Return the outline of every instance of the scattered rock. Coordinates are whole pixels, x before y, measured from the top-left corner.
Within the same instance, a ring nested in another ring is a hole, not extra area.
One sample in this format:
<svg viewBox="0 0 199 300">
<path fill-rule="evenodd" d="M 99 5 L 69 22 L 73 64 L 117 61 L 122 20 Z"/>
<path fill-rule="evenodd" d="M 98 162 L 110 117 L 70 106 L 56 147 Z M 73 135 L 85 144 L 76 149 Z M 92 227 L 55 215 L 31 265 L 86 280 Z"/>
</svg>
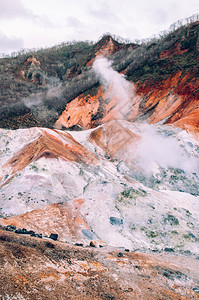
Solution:
<svg viewBox="0 0 199 300">
<path fill-rule="evenodd" d="M 33 231 L 32 230 L 30 235 L 35 237 L 36 235 L 37 234 Z"/>
<path fill-rule="evenodd" d="M 58 238 L 58 234 L 51 233 L 50 236 L 51 239 L 56 241 Z"/>
<path fill-rule="evenodd" d="M 95 243 L 92 241 L 90 243 L 90 247 L 96 247 Z"/>
<path fill-rule="evenodd" d="M 123 219 L 115 217 L 110 217 L 110 223 L 113 225 L 122 225 L 123 223 Z"/>
<path fill-rule="evenodd" d="M 15 230 L 15 233 L 20 234 L 27 234 L 27 231 L 24 227 L 23 229 L 19 228 Z"/>
<path fill-rule="evenodd" d="M 32 230 L 28 230 L 24 228 L 20 229 L 22 228 L 16 228 L 16 226 L 14 225 L 8 225 L 2 228 L 4 229 L 4 230 L 17 233 L 18 234 L 24 234 L 29 235 L 33 237 L 35 237 L 42 238 L 42 234 L 38 234 L 36 233 Z"/>
<path fill-rule="evenodd" d="M 123 257 L 124 256 L 122 252 L 119 252 L 117 256 L 119 257 Z"/>
<path fill-rule="evenodd" d="M 15 232 L 14 231 L 16 230 L 16 226 L 12 225 L 8 225 L 4 227 L 4 230 L 9 231 Z"/>
<path fill-rule="evenodd" d="M 133 290 L 133 288 L 129 288 L 122 291 L 125 293 L 134 291 Z"/>
<path fill-rule="evenodd" d="M 53 244 L 50 242 L 46 242 L 45 245 L 47 248 L 55 248 L 54 244 Z"/>
<path fill-rule="evenodd" d="M 167 252 L 175 252 L 173 248 L 165 248 L 164 251 Z"/>
<path fill-rule="evenodd" d="M 199 287 L 194 287 L 193 290 L 195 293 L 199 294 Z"/>
<path fill-rule="evenodd" d="M 189 279 L 188 278 L 187 275 L 183 274 L 182 272 L 170 269 L 163 268 L 159 266 L 157 266 L 156 269 L 157 269 L 159 274 L 163 275 L 163 276 L 168 278 L 172 280 L 177 280 L 175 279 L 182 280 L 180 279 L 185 280 Z"/>
<path fill-rule="evenodd" d="M 139 270 L 143 269 L 141 267 L 141 266 L 136 265 L 135 268 Z"/>
<path fill-rule="evenodd" d="M 167 223 L 171 225 L 179 225 L 179 220 L 174 216 L 170 214 L 169 213 L 165 219 L 164 218 L 165 223 Z"/>
<path fill-rule="evenodd" d="M 27 231 L 26 234 L 30 234 L 32 236 L 34 233 L 35 235 L 35 232 L 31 230 L 29 231 Z"/>
<path fill-rule="evenodd" d="M 130 252 L 130 250 L 129 249 L 125 249 L 126 252 Z"/>
<path fill-rule="evenodd" d="M 75 243 L 76 246 L 80 246 L 83 247 L 83 244 L 81 243 Z"/>
<path fill-rule="evenodd" d="M 42 238 L 42 234 L 38 234 L 33 231 L 31 235 L 31 236 L 35 237 Z"/>
</svg>

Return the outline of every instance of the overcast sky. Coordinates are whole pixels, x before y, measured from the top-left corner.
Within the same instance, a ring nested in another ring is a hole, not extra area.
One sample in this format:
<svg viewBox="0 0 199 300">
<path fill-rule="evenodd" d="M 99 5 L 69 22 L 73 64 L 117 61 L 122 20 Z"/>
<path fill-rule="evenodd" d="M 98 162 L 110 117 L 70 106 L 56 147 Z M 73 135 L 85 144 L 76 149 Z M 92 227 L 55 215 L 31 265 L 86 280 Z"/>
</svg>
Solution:
<svg viewBox="0 0 199 300">
<path fill-rule="evenodd" d="M 178 20 L 190 17 L 191 15 L 199 13 L 199 0 L 0 0 L 0 53 L 5 52 L 17 51 L 23 48 L 34 48 L 52 46 L 64 42 L 74 40 L 90 40 L 97 41 L 102 34 L 109 32 L 131 40 L 147 38 L 163 30 L 165 30 L 174 22 Z"/>
</svg>

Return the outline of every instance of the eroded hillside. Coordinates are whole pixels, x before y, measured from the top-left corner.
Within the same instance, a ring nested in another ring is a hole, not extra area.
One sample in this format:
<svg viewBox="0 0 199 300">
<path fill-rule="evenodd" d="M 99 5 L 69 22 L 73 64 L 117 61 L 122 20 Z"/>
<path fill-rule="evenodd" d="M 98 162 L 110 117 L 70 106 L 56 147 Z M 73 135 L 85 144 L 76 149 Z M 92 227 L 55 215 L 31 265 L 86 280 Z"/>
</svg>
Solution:
<svg viewBox="0 0 199 300">
<path fill-rule="evenodd" d="M 181 26 L 159 38 L 140 44 L 128 44 L 116 42 L 111 36 L 105 36 L 96 44 L 81 42 L 20 55 L 13 58 L 5 58 L 0 60 L 1 64 L 2 80 L 0 119 L 0 127 L 14 129 L 35 126 L 53 127 L 55 123 L 67 128 L 79 125 L 85 128 L 91 128 L 110 120 L 114 117 L 111 112 L 113 107 L 117 109 L 114 102 L 109 103 L 106 92 L 100 85 L 99 79 L 95 74 L 92 68 L 95 57 L 102 55 L 108 57 L 112 62 L 113 69 L 126 75 L 126 79 L 134 85 L 135 89 L 131 96 L 131 104 L 127 116 L 127 120 L 144 119 L 152 123 L 160 121 L 189 129 L 195 132 L 198 131 L 198 66 L 198 31 L 199 23 L 197 21 L 190 24 Z M 76 113 L 74 117 L 74 108 Z"/>
<path fill-rule="evenodd" d="M 117 41 L 107 34 L 96 44 L 84 42 L 63 45 L 30 53 L 21 53 L 16 57 L 0 59 L 2 84 L 0 100 L 0 294 L 1 299 L 174 299 L 199 299 L 198 267 L 199 249 L 199 118 L 198 97 L 199 93 L 198 68 L 198 33 L 199 21 L 181 25 L 160 38 L 137 44 Z"/>
</svg>

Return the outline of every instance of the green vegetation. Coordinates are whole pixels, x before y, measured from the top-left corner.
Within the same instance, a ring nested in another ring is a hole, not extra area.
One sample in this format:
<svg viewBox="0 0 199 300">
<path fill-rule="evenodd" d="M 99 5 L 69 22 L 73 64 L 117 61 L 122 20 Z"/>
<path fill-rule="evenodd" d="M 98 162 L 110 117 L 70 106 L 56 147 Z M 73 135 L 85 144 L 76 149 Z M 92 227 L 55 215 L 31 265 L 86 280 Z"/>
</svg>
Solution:
<svg viewBox="0 0 199 300">
<path fill-rule="evenodd" d="M 148 40 L 138 41 L 131 43 L 118 37 L 108 35 L 104 35 L 96 44 L 86 41 L 75 41 L 55 46 L 48 49 L 44 49 L 25 51 L 14 53 L 9 57 L 4 56 L 0 60 L 0 79 L 1 83 L 0 98 L 0 127 L 13 128 L 36 126 L 43 126 L 52 127 L 54 120 L 64 110 L 66 103 L 83 93 L 86 95 L 96 95 L 99 83 L 99 81 L 91 70 L 92 60 L 97 52 L 111 39 L 115 46 L 116 52 L 109 57 L 113 62 L 113 68 L 119 72 L 124 70 L 129 81 L 139 82 L 140 86 L 145 85 L 151 86 L 155 84 L 161 85 L 162 81 L 175 74 L 180 71 L 184 74 L 188 74 L 197 81 L 198 75 L 198 46 L 199 42 L 198 37 L 198 16 L 196 15 L 184 22 L 180 21 L 172 25 L 168 32 L 161 33 L 158 37 L 154 37 Z M 23 104 L 25 100 L 33 94 L 40 104 L 35 105 L 36 109 L 32 113 L 32 108 Z M 44 106 L 43 111 L 47 111 L 50 117 L 46 120 L 35 113 L 40 105 Z M 27 58 L 34 58 L 40 63 L 37 65 L 33 63 L 28 67 Z M 57 88 L 57 94 L 52 95 L 50 91 L 51 87 Z M 94 121 L 103 115 L 99 110 L 97 116 L 93 116 Z M 53 114 L 49 114 L 50 109 Z"/>
<path fill-rule="evenodd" d="M 174 225 L 179 225 L 179 220 L 174 216 L 170 214 L 166 214 L 168 215 L 164 218 L 164 222 L 173 226 Z"/>
<path fill-rule="evenodd" d="M 37 172 L 39 171 L 38 167 L 36 165 L 32 165 L 31 169 Z"/>
<path fill-rule="evenodd" d="M 134 178 L 138 181 L 144 184 L 144 185 L 156 190 L 162 189 L 164 187 L 171 189 L 169 190 L 184 192 L 190 193 L 190 194 L 198 196 L 199 195 L 198 186 L 199 179 L 198 175 L 193 173 L 193 176 L 187 176 L 187 175 L 183 170 L 176 168 L 163 168 L 159 167 L 160 172 L 159 173 L 155 175 L 145 176 L 141 173 L 140 172 L 136 173 L 132 173 L 132 178 Z"/>
<path fill-rule="evenodd" d="M 126 189 L 118 195 L 117 199 L 120 203 L 121 202 L 125 201 L 125 199 L 137 199 L 139 197 L 144 197 L 148 194 L 147 193 L 145 190 L 141 189 L 135 190 L 137 189 L 130 188 L 128 189 Z"/>
</svg>

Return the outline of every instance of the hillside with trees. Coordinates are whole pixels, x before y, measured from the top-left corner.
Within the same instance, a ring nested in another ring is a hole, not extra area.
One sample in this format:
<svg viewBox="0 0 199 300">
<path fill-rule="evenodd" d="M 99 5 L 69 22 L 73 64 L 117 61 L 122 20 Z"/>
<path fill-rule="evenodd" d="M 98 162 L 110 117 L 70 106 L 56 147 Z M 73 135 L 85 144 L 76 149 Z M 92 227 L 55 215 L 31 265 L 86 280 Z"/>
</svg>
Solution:
<svg viewBox="0 0 199 300">
<path fill-rule="evenodd" d="M 113 62 L 112 65 L 116 71 L 124 73 L 128 80 L 136 84 L 137 92 L 146 94 L 154 88 L 161 87 L 168 78 L 180 73 L 180 77 L 183 82 L 184 90 L 180 88 L 179 93 L 183 93 L 191 95 L 198 100 L 198 54 L 199 36 L 198 38 L 199 27 L 198 14 L 194 16 L 185 21 L 179 21 L 172 25 L 168 31 L 162 33 L 157 37 L 153 37 L 147 40 L 131 43 L 120 38 L 106 34 L 96 43 L 88 42 L 76 42 L 66 43 L 47 49 L 33 50 L 25 52 L 14 53 L 9 57 L 4 55 L 0 60 L 0 74 L 1 78 L 0 103 L 0 127 L 17 129 L 18 128 L 36 126 L 43 126 L 52 127 L 65 108 L 66 104 L 75 98 L 80 95 L 96 93 L 99 82 L 92 69 L 92 65 L 94 58 L 98 55 L 104 55 Z M 185 83 L 183 78 L 187 78 Z M 36 112 L 40 110 L 39 114 Z"/>
</svg>

